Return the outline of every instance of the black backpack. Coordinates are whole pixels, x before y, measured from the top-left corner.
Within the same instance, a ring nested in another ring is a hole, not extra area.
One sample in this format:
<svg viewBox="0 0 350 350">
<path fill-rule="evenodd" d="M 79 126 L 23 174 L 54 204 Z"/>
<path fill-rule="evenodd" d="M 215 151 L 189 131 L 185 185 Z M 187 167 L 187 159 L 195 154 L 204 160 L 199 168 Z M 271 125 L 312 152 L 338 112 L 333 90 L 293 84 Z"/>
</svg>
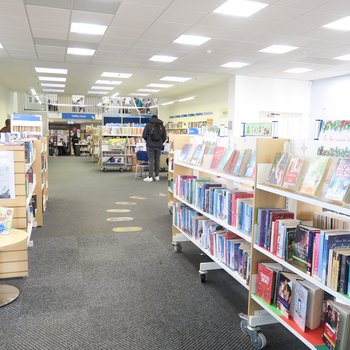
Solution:
<svg viewBox="0 0 350 350">
<path fill-rule="evenodd" d="M 154 123 L 150 132 L 150 139 L 153 141 L 160 141 L 162 138 L 162 125 L 157 123 L 157 124 Z"/>
</svg>

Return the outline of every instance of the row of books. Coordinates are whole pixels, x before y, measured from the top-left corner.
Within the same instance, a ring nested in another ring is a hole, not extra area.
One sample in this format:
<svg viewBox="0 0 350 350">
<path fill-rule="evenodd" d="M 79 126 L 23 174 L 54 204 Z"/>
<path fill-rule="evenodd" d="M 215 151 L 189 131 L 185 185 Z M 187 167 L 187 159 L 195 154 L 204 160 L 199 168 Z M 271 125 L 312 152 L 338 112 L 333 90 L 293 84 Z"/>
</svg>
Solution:
<svg viewBox="0 0 350 350">
<path fill-rule="evenodd" d="M 244 176 L 250 178 L 255 177 L 256 152 L 249 149 L 242 150 L 231 148 L 226 148 L 221 146 L 211 147 L 204 144 L 195 145 L 193 144 L 185 144 L 183 147 L 179 156 L 179 161 L 186 162 L 194 165 L 201 166 L 215 170 L 225 172 L 237 176 Z"/>
<path fill-rule="evenodd" d="M 251 259 L 250 258 L 251 245 L 233 233 L 224 229 L 223 227 L 206 217 L 198 214 L 195 210 L 178 202 L 174 206 L 173 215 L 174 225 L 176 226 L 199 243 L 204 250 L 209 250 L 210 254 L 215 257 L 230 268 L 235 271 L 249 284 L 249 275 Z"/>
<path fill-rule="evenodd" d="M 332 162 L 329 157 L 321 156 L 317 156 L 310 159 L 286 153 L 277 153 L 267 179 L 267 183 L 272 185 L 281 187 L 293 191 L 297 191 L 301 193 L 313 196 L 319 196 L 329 171 Z M 346 203 L 350 203 L 350 159 L 338 159 L 331 179 L 326 191 L 325 198 L 328 200 Z"/>
<path fill-rule="evenodd" d="M 326 293 L 322 290 L 308 281 L 302 279 L 298 275 L 284 270 L 279 263 L 262 262 L 258 264 L 258 272 L 256 286 L 256 295 L 263 299 L 266 303 L 276 306 L 285 317 L 293 319 L 298 327 L 303 331 L 307 329 L 314 330 L 322 325 L 322 338 L 325 344 L 329 349 L 348 350 L 350 346 L 350 306 L 332 300 L 331 296 Z"/>
<path fill-rule="evenodd" d="M 175 194 L 197 208 L 214 216 L 228 224 L 241 230 L 248 235 L 252 235 L 253 209 L 253 193 L 236 189 L 231 189 L 225 188 L 222 184 L 214 182 L 210 179 L 197 178 L 196 176 L 187 176 L 177 175 L 175 179 Z"/>
<path fill-rule="evenodd" d="M 106 143 L 114 145 L 116 144 L 131 145 L 135 145 L 138 143 L 142 143 L 143 141 L 142 137 L 134 136 L 136 137 L 124 138 L 107 138 L 103 139 L 103 142 Z"/>
<path fill-rule="evenodd" d="M 140 135 L 141 137 L 144 127 L 144 126 L 133 127 L 111 126 L 103 126 L 102 129 L 102 135 L 122 135 L 120 136 L 127 135 L 133 135 L 137 136 Z"/>
</svg>

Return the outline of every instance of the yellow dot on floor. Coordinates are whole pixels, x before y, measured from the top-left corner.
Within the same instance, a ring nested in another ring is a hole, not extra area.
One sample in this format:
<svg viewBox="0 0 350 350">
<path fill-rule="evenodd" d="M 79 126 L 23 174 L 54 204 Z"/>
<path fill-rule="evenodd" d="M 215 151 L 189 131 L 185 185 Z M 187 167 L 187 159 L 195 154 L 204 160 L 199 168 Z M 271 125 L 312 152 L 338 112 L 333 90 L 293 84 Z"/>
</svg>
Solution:
<svg viewBox="0 0 350 350">
<path fill-rule="evenodd" d="M 134 199 L 138 199 L 143 200 L 147 198 L 140 196 L 130 196 L 130 198 Z"/>
<path fill-rule="evenodd" d="M 121 201 L 119 202 L 115 202 L 115 204 L 120 205 L 135 205 L 138 203 L 134 202 L 125 202 Z"/>
<path fill-rule="evenodd" d="M 136 232 L 141 231 L 144 229 L 141 227 L 118 227 L 113 229 L 114 232 Z"/>
<path fill-rule="evenodd" d="M 120 222 L 131 221 L 134 219 L 131 217 L 114 217 L 110 218 L 105 219 L 110 222 Z"/>
<path fill-rule="evenodd" d="M 125 213 L 130 212 L 130 209 L 108 209 L 107 212 L 112 213 Z"/>
</svg>

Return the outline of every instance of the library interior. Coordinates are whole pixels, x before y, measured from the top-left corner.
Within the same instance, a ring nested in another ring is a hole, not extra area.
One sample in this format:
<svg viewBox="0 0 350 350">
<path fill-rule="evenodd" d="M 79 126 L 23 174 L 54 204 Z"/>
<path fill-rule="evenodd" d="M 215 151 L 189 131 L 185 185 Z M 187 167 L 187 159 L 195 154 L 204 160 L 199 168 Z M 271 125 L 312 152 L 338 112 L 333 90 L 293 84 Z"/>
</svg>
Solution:
<svg viewBox="0 0 350 350">
<path fill-rule="evenodd" d="M 341 0 L 61 0 L 1 0 L 0 11 L 0 348 L 8 350 L 113 350 L 255 350 L 350 350 L 350 102 L 350 2 Z"/>
</svg>

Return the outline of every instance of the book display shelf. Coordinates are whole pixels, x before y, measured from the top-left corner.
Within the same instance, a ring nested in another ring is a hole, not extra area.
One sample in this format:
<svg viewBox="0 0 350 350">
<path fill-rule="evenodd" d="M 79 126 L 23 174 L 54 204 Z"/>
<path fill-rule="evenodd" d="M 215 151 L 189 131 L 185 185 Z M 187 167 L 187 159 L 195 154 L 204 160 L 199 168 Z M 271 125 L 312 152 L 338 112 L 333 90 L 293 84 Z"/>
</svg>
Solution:
<svg viewBox="0 0 350 350">
<path fill-rule="evenodd" d="M 345 165 L 338 159 L 330 158 L 324 174 L 311 171 L 321 145 L 319 141 L 304 141 L 261 138 L 244 138 L 230 141 L 230 145 L 217 145 L 211 161 L 207 161 L 205 153 L 202 162 L 193 161 L 196 151 L 186 160 L 186 144 L 199 144 L 204 143 L 197 137 L 175 140 L 184 136 L 172 135 L 174 155 L 173 160 L 169 160 L 169 202 L 173 201 L 173 245 L 176 252 L 182 251 L 181 242 L 190 240 L 214 261 L 200 264 L 199 273 L 201 281 L 205 282 L 209 270 L 224 269 L 249 292 L 247 315 L 241 314 L 241 328 L 257 349 L 265 348 L 267 341 L 259 326 L 279 322 L 311 349 L 325 350 L 337 343 L 337 349 L 349 349 L 348 330 L 350 310 L 350 288 L 344 292 L 343 267 L 346 272 L 346 284 L 348 283 L 350 247 L 350 240 L 345 239 L 350 230 L 350 206 L 337 198 L 341 195 L 348 201 L 347 188 L 340 190 L 334 184 L 334 179 L 340 165 Z M 255 151 L 255 177 L 240 176 L 231 169 L 214 165 L 216 155 L 223 160 L 226 150 L 230 148 Z M 276 160 L 278 154 L 287 154 L 283 178 L 278 179 L 278 167 L 282 164 Z M 238 200 L 234 211 L 233 201 L 237 193 L 248 191 L 252 197 Z M 338 228 L 344 235 L 341 242 L 331 240 L 333 235 L 341 234 L 328 230 Z M 300 158 L 305 170 L 295 170 L 294 158 Z M 301 286 L 305 285 L 306 297 L 297 299 Z M 303 229 L 307 231 L 307 247 L 300 235 Z M 262 266 L 270 266 L 271 276 L 264 274 Z M 324 226 L 340 221 L 344 226 Z M 308 187 L 309 177 L 313 179 L 313 190 Z M 290 277 L 286 281 L 290 289 L 284 288 L 285 275 Z M 316 304 L 314 295 L 322 296 Z M 332 316 L 327 321 L 327 312 L 332 312 Z M 240 252 L 235 250 L 235 245 L 239 245 Z M 305 305 L 304 314 L 300 306 Z M 232 256 L 237 253 L 238 261 Z M 264 282 L 269 286 L 264 289 Z"/>
</svg>

